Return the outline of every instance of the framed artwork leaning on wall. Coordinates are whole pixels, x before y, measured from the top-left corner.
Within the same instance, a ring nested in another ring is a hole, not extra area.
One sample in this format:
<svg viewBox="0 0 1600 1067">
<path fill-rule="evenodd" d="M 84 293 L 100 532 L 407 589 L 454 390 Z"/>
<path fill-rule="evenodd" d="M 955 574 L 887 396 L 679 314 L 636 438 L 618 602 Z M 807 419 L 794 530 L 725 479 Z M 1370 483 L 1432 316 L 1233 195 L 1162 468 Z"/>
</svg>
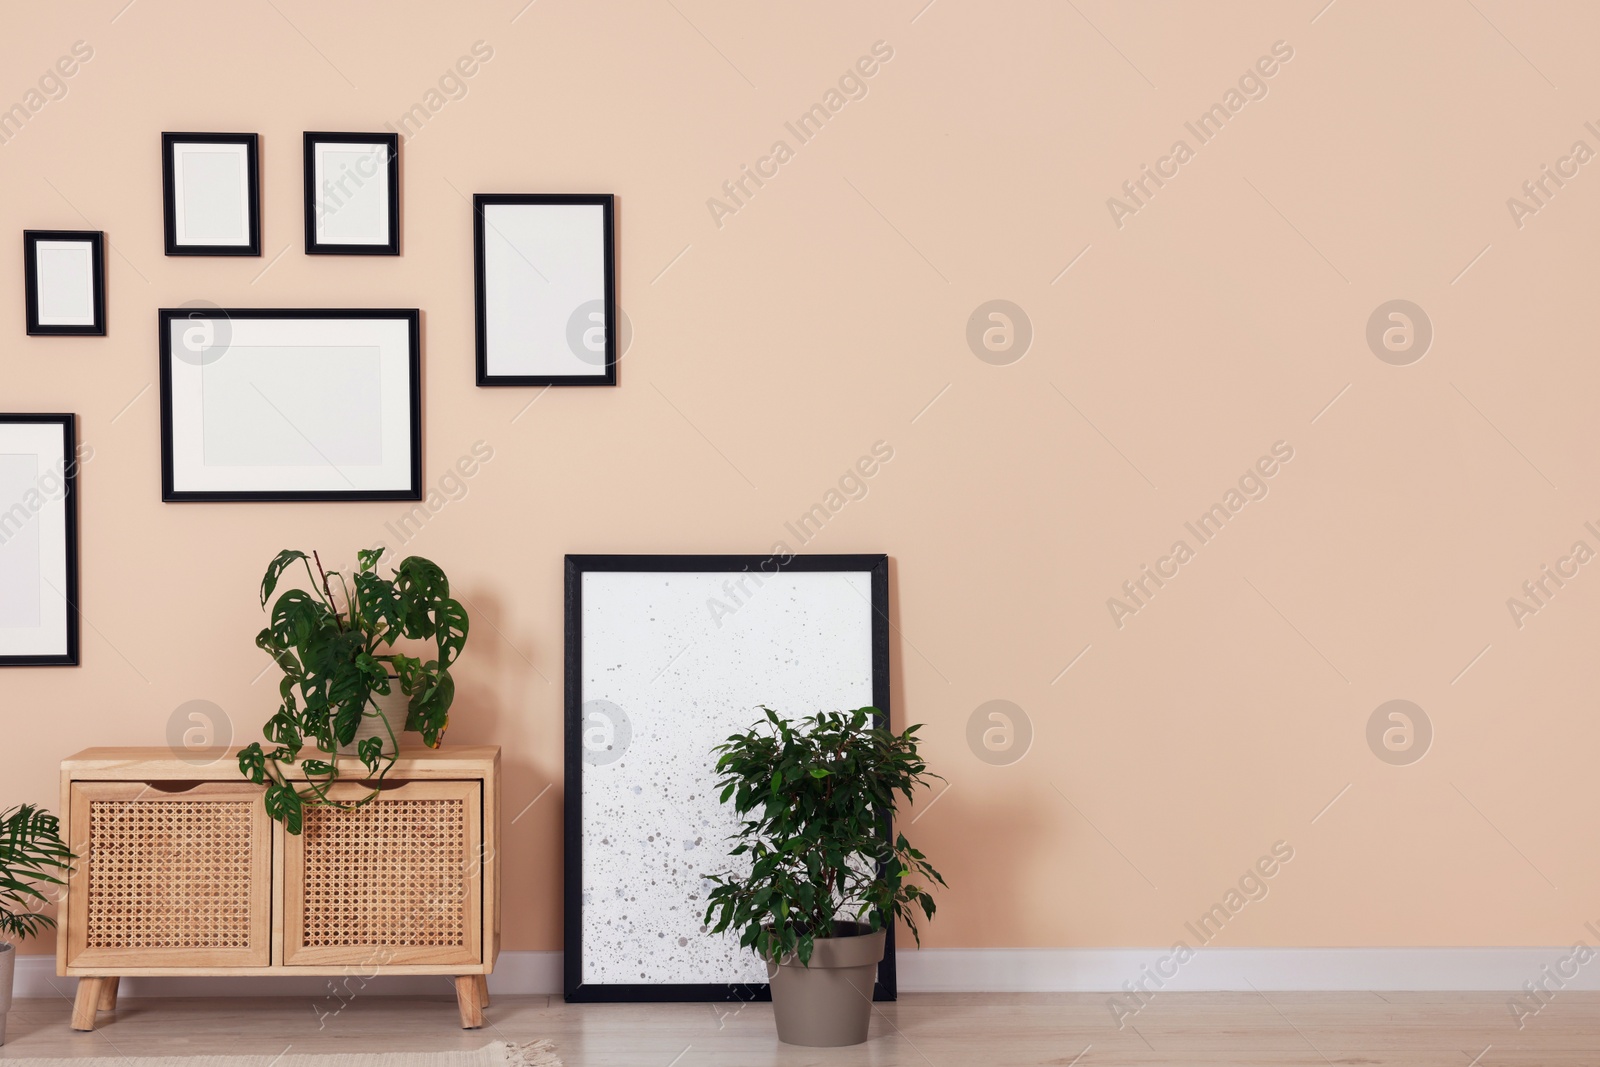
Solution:
<svg viewBox="0 0 1600 1067">
<path fill-rule="evenodd" d="M 721 874 L 742 862 L 728 856 L 739 818 L 719 800 L 715 747 L 761 718 L 764 704 L 790 720 L 817 712 L 876 707 L 879 726 L 887 728 L 890 707 L 888 561 L 885 555 L 573 555 L 566 558 L 565 717 L 565 994 L 568 1001 L 768 1000 L 767 965 L 733 936 L 706 934 L 707 874 Z M 892 928 L 875 987 L 875 999 L 893 1000 L 897 992 Z"/>
</svg>

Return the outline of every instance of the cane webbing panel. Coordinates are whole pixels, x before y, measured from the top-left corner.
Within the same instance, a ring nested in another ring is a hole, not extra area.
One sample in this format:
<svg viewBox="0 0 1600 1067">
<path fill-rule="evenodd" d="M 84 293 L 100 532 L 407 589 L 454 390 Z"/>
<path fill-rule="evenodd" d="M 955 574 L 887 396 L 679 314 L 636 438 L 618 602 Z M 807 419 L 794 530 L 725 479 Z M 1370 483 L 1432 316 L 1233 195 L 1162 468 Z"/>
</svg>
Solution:
<svg viewBox="0 0 1600 1067">
<path fill-rule="evenodd" d="M 251 949 L 252 853 L 252 803 L 247 800 L 160 799 L 156 800 L 95 800 L 89 806 L 87 948 Z"/>
<path fill-rule="evenodd" d="M 466 945 L 468 914 L 465 897 L 467 881 L 468 815 L 466 802 L 458 798 L 380 799 L 351 812 L 315 807 L 306 812 L 303 837 L 304 945 L 307 949 L 367 946 L 455 947 Z"/>
</svg>

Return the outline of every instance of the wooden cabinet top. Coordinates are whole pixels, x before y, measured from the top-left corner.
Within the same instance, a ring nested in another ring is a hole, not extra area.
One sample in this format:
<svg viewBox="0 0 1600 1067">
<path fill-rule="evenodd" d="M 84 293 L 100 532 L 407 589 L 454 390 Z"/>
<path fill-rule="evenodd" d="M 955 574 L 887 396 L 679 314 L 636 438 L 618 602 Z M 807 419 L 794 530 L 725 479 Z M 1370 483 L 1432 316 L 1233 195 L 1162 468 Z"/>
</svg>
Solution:
<svg viewBox="0 0 1600 1067">
<path fill-rule="evenodd" d="M 237 757 L 240 748 L 178 749 L 163 747 L 98 747 L 86 749 L 64 759 L 61 764 L 62 777 L 74 780 L 111 780 L 240 781 Z M 414 748 L 403 748 L 388 777 L 398 779 L 482 778 L 493 774 L 498 765 L 501 751 L 499 746 L 447 745 L 431 750 L 419 744 Z M 341 777 L 357 781 L 367 775 L 363 764 L 354 756 L 340 756 L 337 761 Z M 315 749 L 309 745 L 302 755 L 318 759 Z"/>
</svg>

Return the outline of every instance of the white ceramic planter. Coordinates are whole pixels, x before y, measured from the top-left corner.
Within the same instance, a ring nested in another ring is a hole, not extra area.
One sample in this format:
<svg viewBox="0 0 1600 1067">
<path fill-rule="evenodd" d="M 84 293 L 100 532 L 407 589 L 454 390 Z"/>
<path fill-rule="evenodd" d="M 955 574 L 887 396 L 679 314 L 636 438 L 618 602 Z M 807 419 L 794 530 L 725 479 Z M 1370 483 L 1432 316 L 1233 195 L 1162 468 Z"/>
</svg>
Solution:
<svg viewBox="0 0 1600 1067">
<path fill-rule="evenodd" d="M 13 945 L 6 943 L 0 943 L 0 1045 L 4 1045 L 6 1032 L 6 1020 L 12 1001 L 15 961 L 17 954 Z"/>
<path fill-rule="evenodd" d="M 363 716 L 351 745 L 339 747 L 341 754 L 355 755 L 358 742 L 370 737 L 382 738 L 385 754 L 393 754 L 394 750 L 389 731 L 393 731 L 393 737 L 404 747 L 403 733 L 408 712 L 409 697 L 401 691 L 398 678 L 391 678 L 389 695 L 374 694 L 373 698 L 380 713 L 389 724 L 389 730 L 385 729 L 383 721 L 369 715 Z"/>
</svg>

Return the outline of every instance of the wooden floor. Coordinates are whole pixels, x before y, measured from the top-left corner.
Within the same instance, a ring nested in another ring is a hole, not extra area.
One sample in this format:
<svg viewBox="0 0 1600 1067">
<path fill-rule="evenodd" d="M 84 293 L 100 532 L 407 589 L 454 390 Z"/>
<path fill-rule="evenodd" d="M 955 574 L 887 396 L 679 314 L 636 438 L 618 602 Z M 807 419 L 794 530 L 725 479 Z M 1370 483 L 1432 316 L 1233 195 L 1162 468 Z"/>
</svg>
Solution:
<svg viewBox="0 0 1600 1067">
<path fill-rule="evenodd" d="M 265 998 L 124 999 L 93 1034 L 72 1032 L 67 1000 L 18 1000 L 11 1011 L 9 1041 L 0 1050 L 0 1060 L 21 1057 L 128 1056 L 218 1053 L 369 1052 L 480 1047 L 488 1041 L 552 1039 L 568 1067 L 758 1067 L 762 1065 L 915 1065 L 919 1067 L 999 1067 L 1135 1065 L 1291 1067 L 1358 1064 L 1370 1067 L 1591 1067 L 1600 1063 L 1600 993 L 1562 992 L 1520 1030 L 1507 1009 L 1505 993 L 1165 993 L 1119 1031 L 1106 1007 L 1105 994 L 906 995 L 898 1003 L 877 1005 L 868 1044 L 851 1049 L 813 1050 L 780 1045 L 775 1038 L 769 1005 L 567 1005 L 557 996 L 496 997 L 482 1031 L 460 1031 L 454 997 L 364 996 L 351 1001 Z"/>
</svg>

